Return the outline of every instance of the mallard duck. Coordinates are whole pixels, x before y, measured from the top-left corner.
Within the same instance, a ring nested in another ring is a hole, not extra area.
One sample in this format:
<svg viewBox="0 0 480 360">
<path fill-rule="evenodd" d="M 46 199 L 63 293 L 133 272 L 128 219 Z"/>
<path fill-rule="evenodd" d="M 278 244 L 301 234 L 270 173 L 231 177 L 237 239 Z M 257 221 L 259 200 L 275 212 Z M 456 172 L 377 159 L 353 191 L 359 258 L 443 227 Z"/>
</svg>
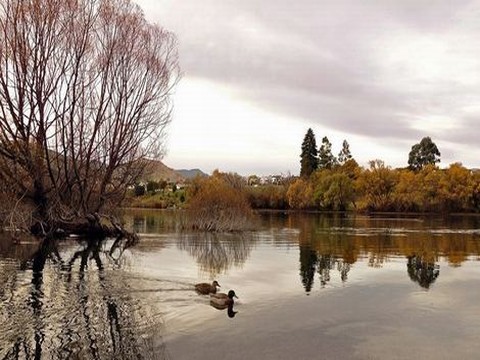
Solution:
<svg viewBox="0 0 480 360">
<path fill-rule="evenodd" d="M 216 294 L 217 290 L 217 287 L 220 287 L 219 283 L 216 280 L 211 283 L 212 284 L 206 283 L 200 283 L 195 285 L 195 289 L 197 292 L 197 293 L 206 295 L 211 294 Z"/>
<path fill-rule="evenodd" d="M 211 298 L 210 303 L 213 306 L 218 309 L 223 309 L 233 305 L 234 303 L 233 297 L 234 299 L 234 297 L 238 299 L 238 297 L 235 293 L 234 290 L 230 290 L 227 294 L 223 293 L 213 294 L 210 295 Z"/>
</svg>

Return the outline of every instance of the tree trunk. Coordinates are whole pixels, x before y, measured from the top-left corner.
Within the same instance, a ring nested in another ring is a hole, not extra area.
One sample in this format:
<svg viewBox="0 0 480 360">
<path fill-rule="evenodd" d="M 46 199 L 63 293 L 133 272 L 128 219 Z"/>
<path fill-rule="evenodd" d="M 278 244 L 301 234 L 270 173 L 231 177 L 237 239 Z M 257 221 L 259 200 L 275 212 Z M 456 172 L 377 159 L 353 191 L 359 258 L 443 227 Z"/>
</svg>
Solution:
<svg viewBox="0 0 480 360">
<path fill-rule="evenodd" d="M 104 238 L 108 237 L 125 238 L 136 242 L 138 240 L 138 236 L 134 233 L 128 231 L 112 216 L 107 218 L 109 223 L 102 222 L 100 214 L 95 213 L 93 214 L 89 214 L 84 218 L 80 218 L 69 221 L 57 219 L 50 223 L 46 223 L 39 221 L 33 224 L 30 230 L 36 237 L 47 237 L 64 238 L 73 235 L 91 238 Z"/>
</svg>

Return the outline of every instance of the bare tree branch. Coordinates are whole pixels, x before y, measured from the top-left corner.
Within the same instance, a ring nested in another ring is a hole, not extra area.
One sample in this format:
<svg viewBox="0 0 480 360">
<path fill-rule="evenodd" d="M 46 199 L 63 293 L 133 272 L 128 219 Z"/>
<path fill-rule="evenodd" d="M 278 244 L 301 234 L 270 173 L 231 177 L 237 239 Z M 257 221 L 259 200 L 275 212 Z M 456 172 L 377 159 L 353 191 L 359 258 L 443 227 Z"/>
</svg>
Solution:
<svg viewBox="0 0 480 360">
<path fill-rule="evenodd" d="M 36 206 L 34 217 L 51 226 L 64 217 L 81 216 L 104 210 L 108 206 L 116 206 L 123 198 L 128 185 L 134 183 L 142 171 L 148 159 L 162 156 L 165 129 L 169 122 L 172 108 L 170 96 L 179 78 L 177 46 L 175 36 L 157 25 L 147 23 L 140 8 L 128 0 L 3 0 L 0 4 L 0 180 Z"/>
</svg>

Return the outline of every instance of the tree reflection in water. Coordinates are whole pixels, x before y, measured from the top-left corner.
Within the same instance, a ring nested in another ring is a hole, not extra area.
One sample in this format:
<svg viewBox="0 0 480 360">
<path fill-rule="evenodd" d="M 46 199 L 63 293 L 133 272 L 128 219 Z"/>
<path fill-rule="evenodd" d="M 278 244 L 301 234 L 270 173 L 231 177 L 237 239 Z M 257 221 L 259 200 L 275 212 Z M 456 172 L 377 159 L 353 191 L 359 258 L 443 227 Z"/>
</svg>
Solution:
<svg viewBox="0 0 480 360">
<path fill-rule="evenodd" d="M 318 261 L 317 252 L 309 246 L 304 246 L 300 245 L 300 273 L 303 285 L 307 293 L 311 291 L 314 283 L 314 278 Z"/>
<path fill-rule="evenodd" d="M 439 267 L 436 263 L 440 254 L 444 254 L 452 266 L 460 266 L 461 262 L 466 260 L 469 254 L 478 254 L 479 242 L 474 232 L 468 235 L 452 233 L 440 237 L 429 231 L 419 231 L 411 232 L 408 237 L 403 236 L 405 232 L 401 227 L 391 228 L 392 223 L 385 219 L 355 218 L 347 218 L 335 215 L 331 216 L 312 216 L 291 214 L 286 220 L 284 225 L 299 230 L 298 238 L 301 281 L 307 295 L 313 288 L 317 272 L 321 288 L 325 287 L 332 279 L 333 275 L 332 270 L 337 269 L 342 282 L 346 282 L 352 266 L 359 258 L 366 258 L 368 266 L 380 270 L 392 256 L 404 255 L 407 259 L 407 270 L 409 277 L 423 288 L 427 290 L 440 274 Z"/>
<path fill-rule="evenodd" d="M 0 317 L 3 327 L 0 337 L 0 359 L 34 358 L 65 359 L 70 358 L 93 359 L 169 359 L 157 325 L 151 318 L 146 307 L 142 306 L 128 291 L 129 285 L 127 279 L 119 269 L 122 264 L 120 260 L 125 250 L 135 244 L 125 239 L 118 239 L 111 241 L 92 239 L 78 242 L 73 252 L 54 239 L 45 239 L 35 253 L 27 260 L 17 266 L 24 271 L 19 277 L 18 268 L 12 268 L 6 277 L 10 280 L 5 282 L 1 300 L 6 306 L 0 310 Z M 28 279 L 31 275 L 30 285 Z"/>
<path fill-rule="evenodd" d="M 300 245 L 300 273 L 303 285 L 307 293 L 311 292 L 314 282 L 315 275 L 318 271 L 321 288 L 325 287 L 331 279 L 331 270 L 335 269 L 339 272 L 342 283 L 343 282 L 347 281 L 350 268 L 350 264 L 346 262 L 341 258 L 331 254 L 319 254 L 316 250 Z"/>
<path fill-rule="evenodd" d="M 407 257 L 407 268 L 408 274 L 411 280 L 418 283 L 422 288 L 429 289 L 430 285 L 433 284 L 439 275 L 439 266 L 432 262 L 426 259 L 422 256 L 413 255 Z"/>
<path fill-rule="evenodd" d="M 294 218 L 294 223 L 299 229 L 300 275 L 303 286 L 307 294 L 312 290 L 314 283 L 316 273 L 319 273 L 320 287 L 324 287 L 331 281 L 331 270 L 337 269 L 339 273 L 342 282 L 347 281 L 350 264 L 355 262 L 356 258 L 353 245 L 351 241 L 340 233 L 330 232 L 322 232 L 321 229 L 329 229 L 333 227 L 341 227 L 344 222 L 343 217 L 321 218 L 312 222 L 310 218 Z"/>
<path fill-rule="evenodd" d="M 208 274 L 213 278 L 219 274 L 224 273 L 233 266 L 241 266 L 247 260 L 256 241 L 255 235 L 251 232 L 231 233 L 212 233 L 203 232 L 182 235 L 178 243 L 178 248 L 187 252 L 197 260 L 200 270 Z"/>
</svg>

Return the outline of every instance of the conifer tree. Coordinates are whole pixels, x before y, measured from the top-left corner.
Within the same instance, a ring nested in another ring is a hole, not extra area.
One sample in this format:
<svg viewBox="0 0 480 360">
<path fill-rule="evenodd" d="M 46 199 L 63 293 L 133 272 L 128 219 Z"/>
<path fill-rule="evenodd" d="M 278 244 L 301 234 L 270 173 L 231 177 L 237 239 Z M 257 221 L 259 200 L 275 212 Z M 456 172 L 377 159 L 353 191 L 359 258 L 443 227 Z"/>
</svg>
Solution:
<svg viewBox="0 0 480 360">
<path fill-rule="evenodd" d="M 318 167 L 322 169 L 331 169 L 337 164 L 337 160 L 333 154 L 332 153 L 332 145 L 326 136 L 322 138 L 322 144 L 318 152 Z"/>
<path fill-rule="evenodd" d="M 318 156 L 317 158 L 318 153 L 315 136 L 312 129 L 309 128 L 304 138 L 301 149 L 302 149 L 301 154 L 301 167 L 300 176 L 305 177 L 309 177 L 318 167 Z"/>
<path fill-rule="evenodd" d="M 342 165 L 349 160 L 353 159 L 353 158 L 350 151 L 349 145 L 347 141 L 348 140 L 344 140 L 342 146 L 342 148 L 338 155 L 338 162 L 341 166 Z"/>
</svg>

